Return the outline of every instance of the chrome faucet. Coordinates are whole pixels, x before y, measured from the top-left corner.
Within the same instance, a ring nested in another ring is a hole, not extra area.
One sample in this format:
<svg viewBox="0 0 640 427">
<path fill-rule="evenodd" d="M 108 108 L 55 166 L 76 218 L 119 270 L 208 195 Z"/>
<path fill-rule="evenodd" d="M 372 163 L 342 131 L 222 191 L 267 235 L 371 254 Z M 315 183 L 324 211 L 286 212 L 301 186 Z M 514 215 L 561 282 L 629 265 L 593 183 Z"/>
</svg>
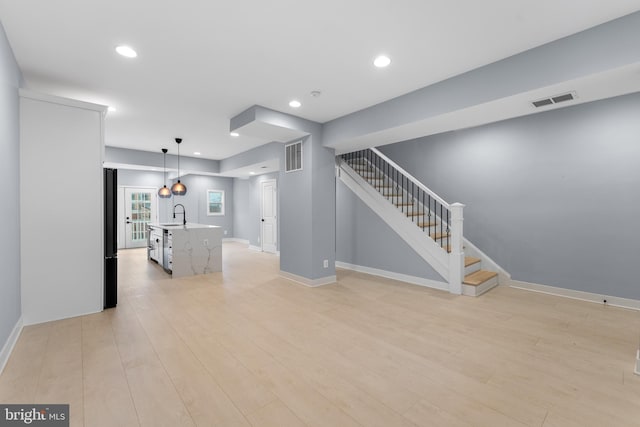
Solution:
<svg viewBox="0 0 640 427">
<path fill-rule="evenodd" d="M 185 207 L 181 204 L 175 204 L 173 208 L 173 217 L 175 220 L 176 216 L 176 207 L 181 206 L 183 210 L 183 212 L 181 213 L 183 216 L 183 225 L 186 225 L 187 221 L 186 220 L 186 212 Z M 177 213 L 180 214 L 180 212 Z"/>
</svg>

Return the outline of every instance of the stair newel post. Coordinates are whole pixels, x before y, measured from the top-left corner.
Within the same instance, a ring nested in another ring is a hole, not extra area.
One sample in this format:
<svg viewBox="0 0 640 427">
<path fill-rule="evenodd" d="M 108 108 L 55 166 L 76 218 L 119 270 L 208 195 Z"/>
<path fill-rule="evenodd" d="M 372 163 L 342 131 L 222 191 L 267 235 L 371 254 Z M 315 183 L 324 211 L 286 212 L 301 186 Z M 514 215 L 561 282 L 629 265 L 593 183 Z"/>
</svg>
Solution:
<svg viewBox="0 0 640 427">
<path fill-rule="evenodd" d="M 451 218 L 450 230 L 451 236 L 451 251 L 449 255 L 449 291 L 453 294 L 462 294 L 462 282 L 464 275 L 464 262 L 463 239 L 463 209 L 466 205 L 459 203 L 455 203 L 450 206 Z"/>
</svg>

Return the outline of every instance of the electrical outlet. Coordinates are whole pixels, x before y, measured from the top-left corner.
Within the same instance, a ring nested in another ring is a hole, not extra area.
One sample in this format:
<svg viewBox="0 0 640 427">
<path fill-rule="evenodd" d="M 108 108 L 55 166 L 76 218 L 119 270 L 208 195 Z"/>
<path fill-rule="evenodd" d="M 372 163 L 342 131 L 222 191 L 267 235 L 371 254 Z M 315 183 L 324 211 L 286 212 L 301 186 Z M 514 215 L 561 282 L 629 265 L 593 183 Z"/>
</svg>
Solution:
<svg viewBox="0 0 640 427">
<path fill-rule="evenodd" d="M 328 268 L 329 267 L 328 262 L 328 260 L 324 260 L 323 263 L 324 268 Z"/>
<path fill-rule="evenodd" d="M 203 239 L 203 246 L 208 246 L 209 242 L 209 240 L 207 239 Z"/>
</svg>

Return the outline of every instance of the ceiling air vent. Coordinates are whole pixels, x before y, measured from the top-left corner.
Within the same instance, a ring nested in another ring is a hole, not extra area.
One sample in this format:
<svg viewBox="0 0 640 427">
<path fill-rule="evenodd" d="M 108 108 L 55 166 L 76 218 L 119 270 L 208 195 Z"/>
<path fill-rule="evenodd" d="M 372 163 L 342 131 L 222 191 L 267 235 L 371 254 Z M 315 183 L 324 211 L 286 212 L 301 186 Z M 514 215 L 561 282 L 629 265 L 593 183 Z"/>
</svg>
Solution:
<svg viewBox="0 0 640 427">
<path fill-rule="evenodd" d="M 555 96 L 552 99 L 554 103 L 558 103 L 566 101 L 573 100 L 574 98 L 572 94 L 570 93 L 569 93 L 561 95 Z"/>
<path fill-rule="evenodd" d="M 573 100 L 576 98 L 574 92 L 569 92 L 571 93 L 562 94 L 543 99 L 537 100 L 531 102 L 534 107 L 538 108 L 550 105 Z"/>
<path fill-rule="evenodd" d="M 544 100 L 533 101 L 532 103 L 535 107 L 539 108 L 544 106 L 553 104 L 553 101 L 550 99 L 542 99 Z"/>
</svg>

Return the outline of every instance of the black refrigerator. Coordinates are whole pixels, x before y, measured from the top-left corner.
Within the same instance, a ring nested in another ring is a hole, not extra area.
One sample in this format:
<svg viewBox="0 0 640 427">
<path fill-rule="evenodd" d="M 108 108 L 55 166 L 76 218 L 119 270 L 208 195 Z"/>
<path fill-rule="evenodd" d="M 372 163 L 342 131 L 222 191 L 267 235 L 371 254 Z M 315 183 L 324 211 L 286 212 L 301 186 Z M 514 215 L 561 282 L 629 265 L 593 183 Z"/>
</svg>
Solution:
<svg viewBox="0 0 640 427">
<path fill-rule="evenodd" d="M 118 272 L 117 265 L 117 169 L 104 168 L 104 173 L 104 276 L 104 309 L 116 307 L 117 302 L 117 276 Z"/>
</svg>

